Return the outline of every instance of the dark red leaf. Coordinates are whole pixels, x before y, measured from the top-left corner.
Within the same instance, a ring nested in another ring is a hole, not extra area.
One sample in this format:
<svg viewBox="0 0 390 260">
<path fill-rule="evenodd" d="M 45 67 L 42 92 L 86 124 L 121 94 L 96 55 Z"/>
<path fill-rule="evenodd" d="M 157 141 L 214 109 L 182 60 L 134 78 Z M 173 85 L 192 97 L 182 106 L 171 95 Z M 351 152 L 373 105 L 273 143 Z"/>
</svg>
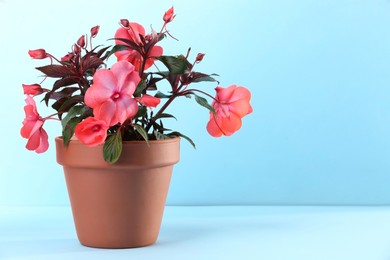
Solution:
<svg viewBox="0 0 390 260">
<path fill-rule="evenodd" d="M 73 76 L 77 75 L 74 71 L 67 67 L 62 65 L 46 65 L 48 66 L 37 67 L 36 69 L 40 71 L 49 77 L 57 78 L 61 78 L 69 76 Z"/>
<path fill-rule="evenodd" d="M 69 88 L 65 88 L 60 91 L 51 93 L 50 99 L 57 100 L 61 99 L 61 98 L 70 96 L 75 92 L 79 90 L 79 88 L 77 87 L 67 87 Z"/>
<path fill-rule="evenodd" d="M 103 48 L 99 50 L 96 54 L 97 57 L 100 58 L 101 58 L 101 57 L 105 51 L 109 49 L 111 46 L 109 46 L 104 48 Z M 104 60 L 103 57 L 102 59 Z"/>
<path fill-rule="evenodd" d="M 134 42 L 128 39 L 124 38 L 114 38 L 114 40 L 120 41 L 128 45 L 129 45 L 130 48 L 139 52 L 140 52 L 140 47 Z"/>
<path fill-rule="evenodd" d="M 74 95 L 76 96 L 69 97 L 65 97 L 60 99 L 51 106 L 61 114 L 69 111 L 70 108 L 79 103 L 81 103 L 85 100 L 84 99 L 82 95 Z"/>
<path fill-rule="evenodd" d="M 69 86 L 77 83 L 77 80 L 74 78 L 66 77 L 58 80 L 54 83 L 52 91 L 56 91 L 58 89 L 62 87 Z"/>
<path fill-rule="evenodd" d="M 95 56 L 92 56 L 88 58 L 84 60 L 83 59 L 83 64 L 82 66 L 84 71 L 86 71 L 90 69 L 96 69 L 101 65 L 105 63 L 99 58 Z"/>
</svg>

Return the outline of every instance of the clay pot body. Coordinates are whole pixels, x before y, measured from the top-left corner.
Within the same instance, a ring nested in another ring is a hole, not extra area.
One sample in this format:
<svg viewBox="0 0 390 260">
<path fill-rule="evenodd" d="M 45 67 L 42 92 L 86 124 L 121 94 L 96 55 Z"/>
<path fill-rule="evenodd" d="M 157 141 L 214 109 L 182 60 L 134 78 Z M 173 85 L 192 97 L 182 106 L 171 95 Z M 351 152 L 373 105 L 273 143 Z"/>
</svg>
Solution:
<svg viewBox="0 0 390 260">
<path fill-rule="evenodd" d="M 77 140 L 72 140 L 68 147 L 64 147 L 61 137 L 56 139 L 57 162 L 63 166 L 68 191 L 77 234 L 80 243 L 86 246 L 104 248 L 125 248 L 146 246 L 154 243 L 157 239 L 159 232 L 172 172 L 173 165 L 179 161 L 180 139 L 177 138 L 159 141 L 150 141 L 148 146 L 145 141 L 124 142 L 121 158 L 114 164 L 110 165 L 104 161 L 102 152 L 103 146 L 87 147 Z"/>
</svg>

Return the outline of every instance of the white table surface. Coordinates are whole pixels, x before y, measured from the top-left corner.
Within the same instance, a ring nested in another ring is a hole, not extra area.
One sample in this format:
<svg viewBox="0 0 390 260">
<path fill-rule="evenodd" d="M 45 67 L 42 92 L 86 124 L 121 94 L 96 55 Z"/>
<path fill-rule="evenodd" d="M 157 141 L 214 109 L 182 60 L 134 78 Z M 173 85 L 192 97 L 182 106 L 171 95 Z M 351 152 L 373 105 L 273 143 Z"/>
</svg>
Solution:
<svg viewBox="0 0 390 260">
<path fill-rule="evenodd" d="M 42 207 L 28 208 L 0 207 L 0 260 L 23 259 L 51 260 L 66 259 L 74 260 L 81 259 L 93 260 L 106 259 L 168 259 L 172 260 L 211 259 L 302 260 L 390 260 L 390 207 L 356 207 L 284 206 L 239 206 L 179 207 L 167 206 L 159 238 L 156 244 L 148 247 L 132 249 L 117 249 L 113 250 L 88 248 L 80 245 L 76 237 L 70 207 Z"/>
</svg>

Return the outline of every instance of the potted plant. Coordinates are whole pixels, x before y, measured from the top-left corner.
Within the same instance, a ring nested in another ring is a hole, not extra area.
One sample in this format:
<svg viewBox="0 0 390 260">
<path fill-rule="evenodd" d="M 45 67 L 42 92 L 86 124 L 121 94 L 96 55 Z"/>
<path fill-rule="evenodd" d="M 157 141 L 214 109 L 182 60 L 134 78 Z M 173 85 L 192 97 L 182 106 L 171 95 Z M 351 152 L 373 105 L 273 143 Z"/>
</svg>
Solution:
<svg viewBox="0 0 390 260">
<path fill-rule="evenodd" d="M 241 128 L 241 118 L 252 112 L 250 101 L 250 92 L 244 87 L 233 85 L 226 88 L 217 85 L 215 97 L 202 90 L 192 87 L 193 83 L 206 82 L 218 82 L 215 78 L 216 74 L 207 74 L 196 71 L 196 65 L 203 60 L 204 54 L 198 53 L 192 63 L 190 59 L 190 48 L 185 55 L 172 56 L 164 54 L 160 42 L 167 37 L 173 38 L 166 26 L 175 18 L 173 6 L 163 16 L 163 24 L 160 30 L 147 33 L 142 25 L 122 19 L 119 27 L 112 39 L 114 46 L 93 46 L 93 40 L 99 32 L 99 25 L 91 29 L 90 36 L 82 35 L 63 58 L 57 58 L 43 49 L 30 50 L 29 55 L 34 59 L 48 59 L 51 64 L 35 68 L 44 74 L 44 79 L 38 84 L 22 85 L 26 97 L 24 106 L 25 116 L 21 130 L 21 136 L 27 139 L 26 149 L 40 153 L 45 152 L 49 147 L 48 136 L 42 126 L 49 120 L 59 120 L 62 125 L 62 136 L 55 138 L 57 157 L 57 162 L 63 166 L 78 238 L 82 245 L 105 248 L 122 248 L 144 246 L 154 243 L 158 236 L 173 166 L 179 159 L 179 148 L 180 138 L 186 139 L 195 147 L 194 142 L 184 134 L 167 128 L 163 120 L 175 117 L 166 110 L 175 99 L 181 97 L 194 98 L 197 103 L 209 110 L 209 120 L 206 129 L 214 137 L 231 135 Z M 40 96 L 43 103 L 47 106 L 51 106 L 56 112 L 51 115 L 44 117 L 39 114 L 34 98 Z M 50 89 L 43 88 L 41 84 L 49 78 L 55 79 Z M 164 81 L 169 82 L 169 90 L 164 93 L 159 86 Z M 110 66 L 108 64 L 109 58 L 114 56 L 118 59 Z M 205 96 L 213 101 L 210 105 Z"/>
</svg>

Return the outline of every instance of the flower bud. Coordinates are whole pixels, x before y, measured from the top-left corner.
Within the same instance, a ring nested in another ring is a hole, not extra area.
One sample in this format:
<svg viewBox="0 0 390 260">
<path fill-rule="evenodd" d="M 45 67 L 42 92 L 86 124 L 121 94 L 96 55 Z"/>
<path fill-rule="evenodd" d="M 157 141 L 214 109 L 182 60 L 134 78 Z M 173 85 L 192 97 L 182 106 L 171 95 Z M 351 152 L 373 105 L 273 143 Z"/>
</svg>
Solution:
<svg viewBox="0 0 390 260">
<path fill-rule="evenodd" d="M 166 11 L 163 17 L 164 22 L 167 23 L 171 22 L 174 18 L 175 16 L 174 11 L 174 7 L 172 6 L 171 8 Z"/>
<path fill-rule="evenodd" d="M 143 94 L 142 97 L 137 97 L 136 100 L 143 105 L 147 106 L 148 107 L 154 107 L 154 108 L 158 106 L 161 100 L 159 98 L 152 96 L 151 96 L 147 94 Z"/>
<path fill-rule="evenodd" d="M 92 27 L 91 30 L 91 36 L 92 38 L 96 37 L 97 33 L 98 34 L 100 27 L 99 25 Z"/>
<path fill-rule="evenodd" d="M 22 84 L 24 94 L 29 95 L 34 95 L 32 96 L 38 95 L 46 91 L 38 84 L 34 84 L 30 85 Z"/>
<path fill-rule="evenodd" d="M 120 22 L 121 25 L 126 28 L 129 27 L 130 24 L 128 20 L 126 19 L 121 19 Z"/>
<path fill-rule="evenodd" d="M 63 58 L 62 56 L 61 61 L 68 62 L 74 57 L 74 54 L 73 53 L 70 53 L 66 54 Z"/>
<path fill-rule="evenodd" d="M 77 45 L 81 47 L 82 48 L 86 47 L 85 46 L 85 36 L 83 35 L 78 39 L 77 44 Z"/>
<path fill-rule="evenodd" d="M 76 55 L 80 53 L 81 51 L 80 47 L 76 44 L 73 45 L 73 51 L 75 55 L 76 53 Z"/>
<path fill-rule="evenodd" d="M 38 49 L 34 50 L 29 50 L 28 53 L 29 54 L 31 58 L 36 59 L 44 59 L 48 56 L 45 50 L 43 49 Z"/>
<path fill-rule="evenodd" d="M 206 54 L 200 53 L 198 53 L 196 59 L 195 63 L 196 61 L 198 63 L 202 61 L 205 55 Z"/>
</svg>

